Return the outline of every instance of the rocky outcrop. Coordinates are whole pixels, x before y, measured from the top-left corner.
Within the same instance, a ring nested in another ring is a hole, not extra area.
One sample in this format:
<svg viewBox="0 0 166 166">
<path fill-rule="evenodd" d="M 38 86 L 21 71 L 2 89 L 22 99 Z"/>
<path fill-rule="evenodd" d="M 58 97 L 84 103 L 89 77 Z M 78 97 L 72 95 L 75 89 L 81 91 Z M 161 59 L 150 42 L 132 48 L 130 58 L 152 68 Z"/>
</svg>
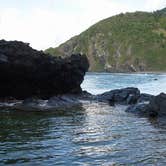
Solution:
<svg viewBox="0 0 166 166">
<path fill-rule="evenodd" d="M 147 104 L 149 103 L 137 103 L 133 105 L 130 105 L 126 110 L 126 112 L 133 113 L 137 115 L 144 116 L 149 116 L 150 115 L 151 116 L 147 110 Z"/>
<path fill-rule="evenodd" d="M 109 105 L 113 105 L 117 103 L 122 104 L 135 104 L 139 98 L 140 97 L 140 93 L 139 89 L 130 87 L 129 88 L 119 89 L 114 90 L 107 92 L 104 93 L 96 96 L 98 101 L 107 101 L 111 104 Z"/>
<path fill-rule="evenodd" d="M 24 100 L 9 100 L 1 102 L 0 103 L 0 108 L 4 110 L 8 109 L 26 111 L 50 111 L 63 110 L 67 110 L 70 108 L 81 107 L 85 102 L 88 103 L 92 101 L 96 102 L 95 97 L 91 94 L 85 91 L 80 92 L 82 93 L 76 94 L 67 94 L 54 96 L 50 98 L 47 100 L 31 97 Z"/>
<path fill-rule="evenodd" d="M 88 61 L 85 55 L 81 55 L 79 54 L 75 55 L 71 55 L 70 57 L 64 59 L 60 58 L 54 57 L 41 51 L 33 50 L 29 45 L 29 44 L 17 41 L 10 41 L 0 40 L 0 80 L 1 78 L 0 85 L 0 98 L 11 97 L 11 96 L 18 99 L 23 99 L 29 97 L 35 96 L 43 98 L 47 98 L 56 95 L 60 94 L 73 93 L 80 93 L 81 91 L 80 85 L 84 78 L 85 73 L 88 69 L 89 66 Z"/>
<path fill-rule="evenodd" d="M 107 103 L 111 106 L 114 106 L 118 104 L 125 105 L 127 106 L 126 112 L 132 113 L 140 116 L 153 117 L 166 117 L 166 94 L 162 93 L 160 95 L 156 96 L 151 95 L 147 94 L 141 94 L 139 90 L 140 89 L 130 87 L 129 88 L 119 89 L 114 90 L 97 95 L 93 95 L 85 91 L 81 91 L 80 93 L 71 93 L 60 95 L 58 95 L 51 97 L 47 100 L 31 97 L 21 101 L 13 100 L 6 102 L 1 102 L 0 104 L 0 108 L 6 109 L 10 109 L 28 111 L 45 111 L 68 110 L 68 108 L 82 107 L 85 104 L 90 104 L 94 102 L 101 103 Z"/>
<path fill-rule="evenodd" d="M 16 104 L 12 106 L 12 108 L 17 110 L 32 111 L 48 111 L 63 110 L 67 110 L 68 108 L 77 107 L 82 105 L 80 101 L 76 98 L 73 96 L 69 95 L 63 95 L 61 96 L 56 96 L 52 97 L 48 100 L 44 100 L 32 98 L 28 98 L 23 101 L 24 102 L 16 103 Z M 9 105 L 8 106 L 9 108 Z"/>
<path fill-rule="evenodd" d="M 93 95 L 85 91 L 82 92 L 78 94 L 71 94 L 59 95 L 52 97 L 48 100 L 44 100 L 33 98 L 28 98 L 20 102 L 15 102 L 15 104 L 13 105 L 9 103 L 8 104 L 4 103 L 2 103 L 1 102 L 0 107 L 13 109 L 26 110 L 51 110 L 64 109 L 72 107 L 79 106 L 83 104 L 88 102 L 89 104 L 92 102 L 98 102 L 96 103 L 104 102 L 109 104 L 112 106 L 114 106 L 116 104 L 126 104 L 124 105 L 134 104 L 136 103 L 140 96 L 140 91 L 136 88 L 123 88 L 125 89 L 120 89 L 114 90 L 98 95 Z"/>
<path fill-rule="evenodd" d="M 166 116 L 166 94 L 162 93 L 158 95 L 153 98 L 147 106 L 147 111 L 151 113 L 152 115 L 161 116 Z"/>
<path fill-rule="evenodd" d="M 138 99 L 137 103 L 134 105 L 129 106 L 126 111 L 129 112 L 135 113 L 141 115 L 153 117 L 165 117 L 166 115 L 166 94 L 162 93 L 156 96 L 148 95 L 146 93 L 146 98 L 145 96 L 140 98 L 141 99 Z"/>
<path fill-rule="evenodd" d="M 154 96 L 149 94 L 143 93 L 141 94 L 140 95 L 140 96 L 137 102 L 137 103 L 141 103 L 150 102 L 150 99 L 151 101 L 154 97 Z"/>
<path fill-rule="evenodd" d="M 126 110 L 126 112 L 129 112 L 134 113 L 140 115 L 144 115 L 144 116 L 149 114 L 149 112 L 147 110 L 147 106 L 154 97 L 153 95 L 142 93 L 144 94 L 140 94 L 139 98 L 138 98 L 136 103 L 129 106 Z"/>
</svg>

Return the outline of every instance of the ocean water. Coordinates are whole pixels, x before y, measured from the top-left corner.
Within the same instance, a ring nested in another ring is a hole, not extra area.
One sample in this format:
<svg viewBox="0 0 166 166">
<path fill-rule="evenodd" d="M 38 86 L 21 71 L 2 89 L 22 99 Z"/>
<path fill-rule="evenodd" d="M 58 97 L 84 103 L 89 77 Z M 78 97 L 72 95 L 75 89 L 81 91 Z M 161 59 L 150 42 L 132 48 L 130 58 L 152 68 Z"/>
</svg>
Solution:
<svg viewBox="0 0 166 166">
<path fill-rule="evenodd" d="M 81 106 L 63 111 L 58 110 L 43 112 L 29 112 L 14 110 L 10 110 L 0 109 L 0 166 L 6 165 L 23 166 L 50 166 L 54 165 L 81 166 L 101 165 L 106 166 L 135 165 L 142 166 L 146 165 L 153 166 L 166 166 L 166 126 L 157 119 L 150 119 L 143 117 L 139 117 L 133 114 L 124 112 L 126 106 L 120 106 L 112 107 L 103 103 L 87 102 Z M 103 92 L 112 89 L 132 86 L 140 88 L 142 92 L 146 92 L 156 94 L 166 90 L 164 85 L 166 80 L 166 75 L 154 74 L 139 74 L 135 75 L 121 74 L 88 73 L 82 85 L 83 89 L 87 90 L 94 94 Z"/>
<path fill-rule="evenodd" d="M 140 89 L 141 93 L 147 93 L 151 94 L 156 95 L 162 92 L 165 92 L 166 94 L 166 74 L 126 74 L 120 73 L 116 74 L 104 73 L 88 73 L 85 77 L 85 79 L 82 85 L 82 88 L 93 94 L 97 94 L 114 89 L 124 88 L 129 87 L 136 87 Z"/>
</svg>

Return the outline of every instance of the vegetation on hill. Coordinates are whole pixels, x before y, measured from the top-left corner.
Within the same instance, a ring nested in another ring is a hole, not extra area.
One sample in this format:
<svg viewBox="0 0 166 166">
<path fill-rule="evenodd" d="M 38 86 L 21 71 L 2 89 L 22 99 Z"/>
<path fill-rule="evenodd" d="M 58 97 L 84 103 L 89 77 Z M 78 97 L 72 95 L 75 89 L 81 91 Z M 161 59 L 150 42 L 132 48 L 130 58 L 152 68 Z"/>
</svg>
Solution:
<svg viewBox="0 0 166 166">
<path fill-rule="evenodd" d="M 147 12 L 140 12 L 120 14 L 103 20 L 92 26 L 88 29 L 79 35 L 72 38 L 58 47 L 56 48 L 50 48 L 45 51 L 48 53 L 58 56 L 66 56 L 73 53 L 83 53 L 87 55 L 90 62 L 90 71 L 100 71 L 123 72 L 148 71 L 166 71 L 166 7 L 164 9 L 149 13 Z"/>
</svg>

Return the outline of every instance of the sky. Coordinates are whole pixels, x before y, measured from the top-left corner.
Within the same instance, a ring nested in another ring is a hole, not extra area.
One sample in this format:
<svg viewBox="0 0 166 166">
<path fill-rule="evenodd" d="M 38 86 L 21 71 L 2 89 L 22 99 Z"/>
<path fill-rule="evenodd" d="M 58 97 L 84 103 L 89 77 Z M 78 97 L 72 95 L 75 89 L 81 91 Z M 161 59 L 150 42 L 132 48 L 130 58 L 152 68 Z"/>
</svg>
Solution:
<svg viewBox="0 0 166 166">
<path fill-rule="evenodd" d="M 0 39 L 11 40 L 20 40 L 29 43 L 34 48 L 39 50 L 43 50 L 51 47 L 55 47 L 69 39 L 74 36 L 79 34 L 95 23 L 105 18 L 121 13 L 139 11 L 154 11 L 166 7 L 166 0 L 0 0 Z"/>
</svg>

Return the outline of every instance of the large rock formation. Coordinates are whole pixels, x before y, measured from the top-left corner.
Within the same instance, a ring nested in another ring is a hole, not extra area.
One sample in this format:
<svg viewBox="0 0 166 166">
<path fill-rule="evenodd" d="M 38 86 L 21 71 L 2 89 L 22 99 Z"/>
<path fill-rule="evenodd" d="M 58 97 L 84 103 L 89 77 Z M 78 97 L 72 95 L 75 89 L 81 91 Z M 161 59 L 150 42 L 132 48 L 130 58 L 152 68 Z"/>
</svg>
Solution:
<svg viewBox="0 0 166 166">
<path fill-rule="evenodd" d="M 10 41 L 0 40 L 0 98 L 9 97 L 9 96 L 20 99 L 29 97 L 34 96 L 42 97 L 46 98 L 55 95 L 69 93 L 77 93 L 81 92 L 80 84 L 82 83 L 85 73 L 88 69 L 89 66 L 88 61 L 85 55 L 81 55 L 79 54 L 75 55 L 71 55 L 70 57 L 64 59 L 60 58 L 54 57 L 41 51 L 33 50 L 29 45 L 29 44 L 17 41 Z"/>
</svg>

